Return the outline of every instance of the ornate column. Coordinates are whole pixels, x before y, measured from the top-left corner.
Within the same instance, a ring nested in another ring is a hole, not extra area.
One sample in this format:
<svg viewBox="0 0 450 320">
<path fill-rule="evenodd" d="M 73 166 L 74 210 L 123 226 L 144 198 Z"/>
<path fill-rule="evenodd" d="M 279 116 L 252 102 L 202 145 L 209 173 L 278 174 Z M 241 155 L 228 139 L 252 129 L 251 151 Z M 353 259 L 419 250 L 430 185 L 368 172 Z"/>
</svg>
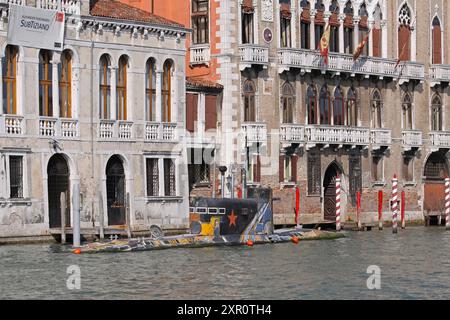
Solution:
<svg viewBox="0 0 450 320">
<path fill-rule="evenodd" d="M 384 58 L 388 58 L 388 35 L 387 20 L 383 20 L 381 23 L 382 35 L 382 57 Z"/>
<path fill-rule="evenodd" d="M 155 112 L 156 118 L 156 122 L 161 122 L 162 120 L 162 70 L 157 70 L 156 73 L 156 96 L 155 100 L 156 108 L 156 114 Z"/>
<path fill-rule="evenodd" d="M 375 21 L 371 20 L 369 22 L 369 44 L 368 42 L 369 50 L 369 56 L 372 57 L 373 57 L 373 35 L 372 31 L 374 27 L 374 22 Z"/>
<path fill-rule="evenodd" d="M 417 36 L 416 27 L 417 26 L 413 25 L 411 27 L 411 61 L 414 62 L 416 61 L 417 53 Z"/>
<path fill-rule="evenodd" d="M 59 83 L 58 70 L 59 58 L 57 55 L 52 61 L 52 92 L 53 116 L 55 118 L 59 118 L 60 116 L 59 94 Z"/>
<path fill-rule="evenodd" d="M 353 50 L 354 50 L 358 47 L 359 43 L 359 27 L 360 17 L 354 17 L 353 22 L 354 26 L 353 43 Z"/>
<path fill-rule="evenodd" d="M 345 51 L 344 32 L 344 28 L 345 14 L 340 14 L 339 17 L 339 51 L 340 53 L 344 53 Z"/>
<path fill-rule="evenodd" d="M 109 117 L 113 120 L 117 120 L 117 87 L 116 89 L 117 81 L 117 67 L 110 66 L 110 70 L 111 74 L 110 84 L 111 88 L 110 109 L 110 113 Z"/>
<path fill-rule="evenodd" d="M 1 66 L 0 69 L 0 81 L 2 82 L 0 86 L 0 117 L 3 113 L 3 107 L 4 109 L 3 102 L 3 66 Z M 0 52 L 0 62 L 2 63 L 4 52 Z"/>
<path fill-rule="evenodd" d="M 310 15 L 310 19 L 311 23 L 310 24 L 310 49 L 312 50 L 316 50 L 317 48 L 315 41 L 315 20 L 316 10 L 311 10 Z"/>
</svg>

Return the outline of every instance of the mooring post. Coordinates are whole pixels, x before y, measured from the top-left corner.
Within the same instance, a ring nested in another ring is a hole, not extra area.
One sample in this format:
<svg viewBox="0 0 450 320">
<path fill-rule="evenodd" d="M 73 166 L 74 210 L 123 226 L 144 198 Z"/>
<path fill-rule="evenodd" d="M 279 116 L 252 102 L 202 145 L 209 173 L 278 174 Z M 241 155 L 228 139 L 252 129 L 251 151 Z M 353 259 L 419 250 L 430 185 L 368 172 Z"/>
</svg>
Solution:
<svg viewBox="0 0 450 320">
<path fill-rule="evenodd" d="M 393 232 L 394 234 L 398 233 L 398 224 L 397 220 L 398 216 L 398 182 L 397 175 L 394 175 L 394 177 L 392 181 L 392 224 Z"/>
<path fill-rule="evenodd" d="M 361 192 L 358 191 L 357 194 L 357 227 L 359 231 L 362 230 L 361 217 Z"/>
<path fill-rule="evenodd" d="M 104 232 L 104 214 L 103 201 L 102 194 L 103 193 L 99 192 L 99 226 L 99 236 L 102 241 L 105 237 Z"/>
<path fill-rule="evenodd" d="M 406 227 L 405 206 L 406 207 L 405 191 L 402 191 L 401 196 L 401 211 L 402 229 L 405 229 Z"/>
<path fill-rule="evenodd" d="M 75 248 L 80 247 L 80 188 L 79 184 L 75 184 L 73 190 L 74 188 L 73 195 L 73 247 Z"/>
<path fill-rule="evenodd" d="M 61 244 L 65 244 L 66 242 L 66 213 L 67 209 L 66 196 L 65 192 L 61 192 L 60 196 L 60 200 L 61 218 Z"/>
<path fill-rule="evenodd" d="M 127 231 L 127 235 L 130 240 L 131 238 L 131 232 L 130 211 L 130 193 L 127 193 L 126 196 L 126 215 Z"/>
<path fill-rule="evenodd" d="M 382 213 L 383 205 L 383 192 L 381 189 L 378 194 L 378 216 L 379 230 L 383 230 L 383 217 Z"/>
<path fill-rule="evenodd" d="M 336 229 L 337 231 L 341 231 L 341 208 L 340 204 L 341 198 L 341 179 L 339 175 L 336 178 Z"/>
<path fill-rule="evenodd" d="M 445 180 L 445 203 L 446 225 L 446 230 L 450 230 L 450 179 L 448 176 Z"/>
<path fill-rule="evenodd" d="M 297 186 L 295 190 L 295 206 L 296 204 L 295 211 L 296 214 L 295 221 L 297 228 L 299 225 L 300 205 L 300 188 Z"/>
</svg>

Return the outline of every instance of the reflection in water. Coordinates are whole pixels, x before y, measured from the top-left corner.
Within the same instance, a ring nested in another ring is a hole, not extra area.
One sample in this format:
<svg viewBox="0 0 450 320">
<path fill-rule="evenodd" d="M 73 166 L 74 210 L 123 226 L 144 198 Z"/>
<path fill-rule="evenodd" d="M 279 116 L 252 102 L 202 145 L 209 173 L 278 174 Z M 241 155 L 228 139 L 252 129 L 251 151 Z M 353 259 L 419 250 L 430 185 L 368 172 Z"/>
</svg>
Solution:
<svg viewBox="0 0 450 320">
<path fill-rule="evenodd" d="M 394 236 L 389 230 L 360 233 L 349 233 L 347 238 L 334 241 L 318 241 L 302 242 L 298 245 L 284 244 L 249 247 L 226 247 L 195 249 L 182 249 L 134 253 L 87 255 L 78 256 L 64 253 L 54 253 L 60 251 L 59 245 L 0 246 L 0 299 L 24 298 L 51 299 L 398 299 L 402 298 L 450 299 L 450 233 L 438 228 L 410 228 Z M 81 291 L 71 291 L 66 288 L 67 266 L 80 265 L 82 278 Z M 365 272 L 370 265 L 378 265 L 382 270 L 381 291 L 369 291 L 365 285 L 369 275 Z"/>
</svg>

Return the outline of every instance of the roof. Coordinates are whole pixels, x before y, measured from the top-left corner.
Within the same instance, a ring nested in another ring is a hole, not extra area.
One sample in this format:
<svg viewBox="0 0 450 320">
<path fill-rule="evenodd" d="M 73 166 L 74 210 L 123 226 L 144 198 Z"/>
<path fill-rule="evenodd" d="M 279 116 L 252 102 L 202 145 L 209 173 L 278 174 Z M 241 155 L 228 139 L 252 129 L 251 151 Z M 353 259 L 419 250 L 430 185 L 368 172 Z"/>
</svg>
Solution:
<svg viewBox="0 0 450 320">
<path fill-rule="evenodd" d="M 222 85 L 211 80 L 210 80 L 198 78 L 187 77 L 186 80 L 187 87 L 199 89 L 209 89 L 222 90 L 223 86 Z"/>
<path fill-rule="evenodd" d="M 127 20 L 155 24 L 171 26 L 178 27 L 184 27 L 183 25 L 165 18 L 158 16 L 141 9 L 136 8 L 121 2 L 114 0 L 90 0 L 90 14 L 93 16 L 104 17 L 116 19 Z"/>
</svg>

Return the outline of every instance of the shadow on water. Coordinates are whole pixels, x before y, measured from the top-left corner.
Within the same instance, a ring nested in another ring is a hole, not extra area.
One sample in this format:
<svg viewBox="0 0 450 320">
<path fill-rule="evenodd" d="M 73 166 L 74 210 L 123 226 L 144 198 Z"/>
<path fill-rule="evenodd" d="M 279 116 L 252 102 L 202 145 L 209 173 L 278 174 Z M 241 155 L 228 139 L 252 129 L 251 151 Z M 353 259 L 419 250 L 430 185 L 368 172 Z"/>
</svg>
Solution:
<svg viewBox="0 0 450 320">
<path fill-rule="evenodd" d="M 450 233 L 441 228 L 416 228 L 404 229 L 394 236 L 390 230 L 366 232 L 349 232 L 346 238 L 330 241 L 306 241 L 299 244 L 262 245 L 253 247 L 226 247 L 168 250 L 118 254 L 75 255 L 68 253 L 70 248 L 57 245 L 0 246 L 0 298 L 5 299 L 63 299 L 265 299 L 432 299 L 450 299 Z M 374 265 L 381 269 L 381 290 L 368 290 L 367 285 L 367 268 Z M 81 290 L 69 290 L 66 285 L 68 276 L 67 268 L 73 265 L 79 266 L 81 273 Z"/>
</svg>

